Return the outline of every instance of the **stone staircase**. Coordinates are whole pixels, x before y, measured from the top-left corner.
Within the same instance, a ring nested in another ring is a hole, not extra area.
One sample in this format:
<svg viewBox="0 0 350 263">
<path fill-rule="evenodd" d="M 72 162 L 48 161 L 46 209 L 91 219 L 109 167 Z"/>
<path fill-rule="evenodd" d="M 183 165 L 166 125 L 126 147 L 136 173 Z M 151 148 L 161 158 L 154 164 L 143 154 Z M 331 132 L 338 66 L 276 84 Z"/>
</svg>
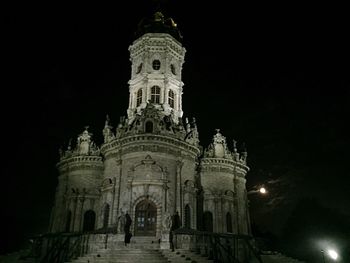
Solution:
<svg viewBox="0 0 350 263">
<path fill-rule="evenodd" d="M 266 263 L 304 263 L 304 261 L 301 261 L 284 255 L 280 253 L 274 252 L 275 253 L 270 253 L 262 254 L 260 255 L 263 262 Z"/>
<path fill-rule="evenodd" d="M 172 252 L 169 248 L 169 250 L 161 250 L 160 252 L 164 257 L 168 259 L 168 262 L 183 262 L 202 263 L 209 263 L 214 262 L 213 260 L 209 260 L 208 257 L 201 254 L 197 254 L 188 250 L 182 249 L 178 249 Z"/>
<path fill-rule="evenodd" d="M 209 263 L 213 261 L 206 258 L 200 255 L 196 255 L 195 253 L 183 250 L 173 252 L 170 250 L 140 249 L 130 248 L 126 247 L 128 248 L 104 249 L 100 250 L 79 258 L 70 262 L 75 263 L 112 263 L 116 262 L 125 263 L 168 263 L 172 262 L 177 263 Z"/>
<path fill-rule="evenodd" d="M 24 257 L 30 253 L 30 250 L 28 249 L 24 250 L 20 250 L 15 252 L 0 256 L 0 263 L 33 263 L 35 262 L 33 258 L 26 258 Z"/>
<path fill-rule="evenodd" d="M 93 249 L 93 252 L 89 253 L 86 255 L 70 261 L 72 263 L 112 263 L 117 262 L 126 263 L 130 262 L 143 263 L 171 263 L 169 262 L 178 263 L 210 263 L 215 261 L 209 260 L 206 256 L 184 249 L 176 249 L 174 252 L 169 249 L 160 249 L 160 243 L 153 237 L 133 237 L 130 244 L 129 243 L 126 247 L 121 239 L 115 240 L 109 240 L 107 249 L 97 248 Z M 303 262 L 286 256 L 276 252 L 267 251 L 261 254 L 262 263 L 303 263 Z M 0 257 L 0 263 L 35 263 L 34 259 L 29 258 L 23 259 L 24 254 L 28 256 L 29 250 L 24 250 L 1 256 Z"/>
<path fill-rule="evenodd" d="M 133 237 L 130 244 L 126 246 L 121 241 L 110 243 L 106 249 L 96 249 L 95 251 L 71 261 L 73 263 L 112 263 L 116 262 L 127 263 L 168 263 L 172 262 L 177 263 L 207 263 L 214 262 L 205 257 L 186 250 L 180 249 L 173 252 L 169 249 L 160 249 L 160 243 L 152 237 Z"/>
<path fill-rule="evenodd" d="M 108 263 L 121 262 L 125 263 L 130 262 L 135 262 L 139 263 L 143 262 L 148 263 L 159 263 L 168 262 L 166 258 L 161 255 L 158 250 L 146 249 L 124 248 L 125 249 L 119 248 L 114 249 L 110 249 L 100 250 L 89 254 L 72 261 L 70 262 L 79 263 Z"/>
</svg>

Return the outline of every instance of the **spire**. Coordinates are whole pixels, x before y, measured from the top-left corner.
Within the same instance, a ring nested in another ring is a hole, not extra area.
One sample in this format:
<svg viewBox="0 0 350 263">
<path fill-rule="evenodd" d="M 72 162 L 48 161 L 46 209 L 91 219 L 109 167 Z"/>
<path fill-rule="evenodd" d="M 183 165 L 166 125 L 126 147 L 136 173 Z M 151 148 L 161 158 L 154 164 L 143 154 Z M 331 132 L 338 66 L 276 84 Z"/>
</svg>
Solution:
<svg viewBox="0 0 350 263">
<path fill-rule="evenodd" d="M 191 132 L 191 127 L 188 119 L 186 116 L 185 120 L 186 126 L 186 131 L 187 133 Z"/>
<path fill-rule="evenodd" d="M 145 18 L 144 18 L 139 22 L 137 30 L 135 33 L 135 38 L 138 38 L 147 33 L 167 33 L 176 39 L 176 40 L 181 42 L 183 37 L 182 36 L 174 20 L 170 17 L 166 17 L 161 11 L 160 4 L 159 4 L 156 10 L 157 10 L 151 17 Z"/>
<path fill-rule="evenodd" d="M 110 119 L 108 114 L 106 114 L 106 116 L 105 127 L 109 125 Z"/>
<path fill-rule="evenodd" d="M 248 155 L 247 152 L 246 145 L 244 141 L 241 146 L 241 156 L 240 160 L 245 164 L 246 164 L 247 156 Z"/>
<path fill-rule="evenodd" d="M 232 156 L 233 154 L 233 158 L 235 161 L 239 161 L 239 154 L 237 148 L 237 141 L 233 139 L 233 151 Z"/>
<path fill-rule="evenodd" d="M 233 140 L 233 152 L 236 153 L 237 153 L 237 142 L 234 138 Z"/>
<path fill-rule="evenodd" d="M 72 147 L 71 144 L 72 146 L 72 138 L 70 138 L 68 144 L 67 150 L 70 151 L 71 151 Z"/>
</svg>

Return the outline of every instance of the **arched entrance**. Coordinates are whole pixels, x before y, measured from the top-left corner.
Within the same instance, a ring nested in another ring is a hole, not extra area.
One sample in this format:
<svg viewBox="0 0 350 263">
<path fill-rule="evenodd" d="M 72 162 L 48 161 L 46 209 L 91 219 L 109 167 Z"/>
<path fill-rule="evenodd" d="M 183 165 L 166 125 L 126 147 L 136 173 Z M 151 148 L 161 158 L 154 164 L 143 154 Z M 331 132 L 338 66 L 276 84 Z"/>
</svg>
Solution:
<svg viewBox="0 0 350 263">
<path fill-rule="evenodd" d="M 211 232 L 213 232 L 213 216 L 211 212 L 207 211 L 203 213 L 203 219 L 204 231 Z"/>
<path fill-rule="evenodd" d="M 103 228 L 107 228 L 108 226 L 109 220 L 109 216 L 110 208 L 109 204 L 105 204 L 103 212 Z"/>
<path fill-rule="evenodd" d="M 137 204 L 135 211 L 135 235 L 142 236 L 155 236 L 156 234 L 157 213 L 157 209 L 155 204 L 152 201 L 148 200 L 144 200 Z"/>
<path fill-rule="evenodd" d="M 72 213 L 70 210 L 67 212 L 66 223 L 65 231 L 68 232 L 70 231 L 70 227 L 72 215 Z"/>
<path fill-rule="evenodd" d="M 93 231 L 95 227 L 95 223 L 96 215 L 94 211 L 93 210 L 89 210 L 84 213 L 83 230 L 83 232 L 92 231 Z"/>
<path fill-rule="evenodd" d="M 184 222 L 184 226 L 188 229 L 192 228 L 191 227 L 191 211 L 189 206 L 188 203 L 185 207 L 185 213 Z"/>
<path fill-rule="evenodd" d="M 232 233 L 232 218 L 230 213 L 228 212 L 227 211 L 226 218 L 227 232 Z"/>
</svg>

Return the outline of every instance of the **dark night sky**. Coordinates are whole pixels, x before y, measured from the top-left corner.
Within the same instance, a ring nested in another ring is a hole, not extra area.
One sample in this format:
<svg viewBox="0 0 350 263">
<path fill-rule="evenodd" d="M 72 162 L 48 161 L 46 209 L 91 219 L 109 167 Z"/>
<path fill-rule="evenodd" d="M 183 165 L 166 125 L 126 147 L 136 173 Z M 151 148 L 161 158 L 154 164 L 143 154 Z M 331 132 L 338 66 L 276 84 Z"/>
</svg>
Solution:
<svg viewBox="0 0 350 263">
<path fill-rule="evenodd" d="M 349 48 L 347 23 L 349 19 L 342 12 L 342 7 L 316 6 L 241 6 L 221 2 L 187 6 L 186 1 L 163 3 L 163 12 L 175 19 L 184 38 L 183 44 L 187 50 L 183 72 L 184 89 L 183 100 L 185 116 L 196 117 L 202 146 L 207 146 L 218 127 L 226 137 L 231 147 L 232 139 L 246 143 L 251 171 L 248 175 L 248 188 L 263 182 L 270 188 L 270 195 L 263 198 L 251 196 L 252 219 L 263 229 L 278 231 L 295 201 L 302 197 L 314 197 L 323 205 L 348 214 L 350 182 L 347 166 L 349 161 Z M 58 147 L 82 132 L 85 125 L 89 125 L 96 141 L 101 144 L 105 115 L 109 114 L 115 128 L 121 115 L 125 115 L 128 103 L 128 82 L 130 75 L 130 65 L 128 49 L 138 22 L 145 16 L 153 13 L 154 1 L 127 1 L 122 6 L 85 5 L 78 7 L 59 5 L 11 7 L 5 19 L 4 39 L 5 43 L 5 76 L 2 80 L 2 140 L 3 146 L 2 185 L 1 199 L 6 227 L 1 230 L 2 251 L 13 247 L 27 235 L 46 231 L 57 182 L 55 164 L 58 160 Z"/>
</svg>

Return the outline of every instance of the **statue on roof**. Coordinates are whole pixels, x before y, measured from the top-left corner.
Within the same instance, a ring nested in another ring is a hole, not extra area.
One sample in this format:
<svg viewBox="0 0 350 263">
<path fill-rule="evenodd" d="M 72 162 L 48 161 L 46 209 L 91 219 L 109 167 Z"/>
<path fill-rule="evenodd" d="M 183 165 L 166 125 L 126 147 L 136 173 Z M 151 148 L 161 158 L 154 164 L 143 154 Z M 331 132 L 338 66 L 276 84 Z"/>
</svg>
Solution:
<svg viewBox="0 0 350 263">
<path fill-rule="evenodd" d="M 113 135 L 112 128 L 114 127 L 110 126 L 110 120 L 108 115 L 106 115 L 105 127 L 104 127 L 103 131 L 104 141 L 105 143 L 109 142 L 115 138 L 114 133 Z"/>
<path fill-rule="evenodd" d="M 77 143 L 77 149 L 79 154 L 82 155 L 89 155 L 90 151 L 91 138 L 92 134 L 88 132 L 88 130 L 89 126 L 86 126 L 84 132 L 78 136 Z"/>
<path fill-rule="evenodd" d="M 154 16 L 154 20 L 158 22 L 164 22 L 164 15 L 159 11 L 155 13 Z"/>
</svg>

